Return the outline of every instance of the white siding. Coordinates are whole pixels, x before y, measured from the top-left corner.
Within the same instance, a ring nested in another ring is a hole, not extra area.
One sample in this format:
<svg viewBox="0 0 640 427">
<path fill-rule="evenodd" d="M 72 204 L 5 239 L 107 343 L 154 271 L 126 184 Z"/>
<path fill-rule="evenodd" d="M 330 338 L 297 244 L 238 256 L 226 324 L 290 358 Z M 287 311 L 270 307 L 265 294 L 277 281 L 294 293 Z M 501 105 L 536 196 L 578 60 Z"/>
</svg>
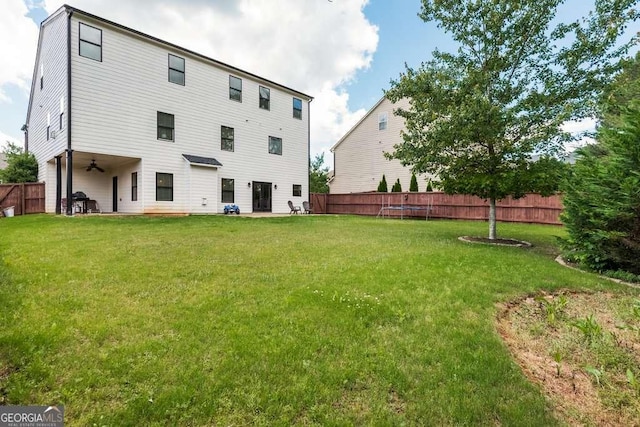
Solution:
<svg viewBox="0 0 640 427">
<path fill-rule="evenodd" d="M 303 99 L 303 120 L 292 118 L 292 98 L 301 96 L 243 74 L 226 70 L 207 61 L 133 34 L 75 14 L 72 20 L 72 53 L 73 149 L 77 151 L 130 157 L 143 159 L 139 173 L 138 204 L 125 203 L 125 192 L 121 192 L 123 201 L 118 210 L 122 212 L 190 212 L 194 206 L 192 192 L 188 186 L 190 168 L 185 168 L 183 154 L 212 157 L 223 163 L 217 173 L 216 183 L 210 186 L 216 189 L 206 208 L 222 213 L 220 178 L 236 179 L 236 202 L 243 212 L 252 212 L 252 193 L 245 182 L 258 181 L 271 182 L 279 186 L 273 193 L 273 212 L 288 212 L 287 200 L 293 200 L 291 189 L 293 184 L 302 184 L 304 200 L 308 191 L 308 102 Z M 78 37 L 79 21 L 102 29 L 102 62 L 78 56 Z M 155 201 L 155 172 L 174 174 L 174 200 L 170 202 Z M 157 111 L 173 114 L 175 118 L 175 141 L 157 140 Z M 185 58 L 185 87 L 168 82 L 168 53 Z M 235 129 L 235 152 L 221 151 L 220 130 L 221 124 Z M 242 78 L 242 103 L 229 99 L 228 78 L 230 74 Z M 271 88 L 271 110 L 267 111 L 258 108 L 258 85 Z M 283 138 L 283 155 L 279 156 L 268 153 L 268 136 Z M 119 182 L 131 181 L 128 169 Z"/>
<path fill-rule="evenodd" d="M 376 191 L 384 173 L 386 178 L 389 191 L 398 178 L 404 191 L 408 191 L 412 174 L 410 168 L 402 166 L 399 160 L 387 160 L 384 156 L 384 152 L 394 152 L 394 145 L 402 142 L 401 132 L 404 128 L 404 119 L 393 114 L 394 110 L 400 107 L 408 108 L 408 100 L 403 100 L 395 104 L 384 98 L 376 107 L 369 111 L 365 117 L 332 149 L 334 153 L 334 177 L 330 184 L 330 193 L 348 193 Z M 379 115 L 383 113 L 387 113 L 387 129 L 379 130 Z M 417 176 L 419 191 L 426 191 L 427 176 Z"/>
<path fill-rule="evenodd" d="M 67 93 L 67 45 L 66 41 L 67 23 L 67 17 L 65 13 L 60 13 L 44 23 L 41 29 L 41 39 L 34 69 L 28 126 L 29 150 L 38 158 L 39 168 L 38 180 L 46 182 L 45 206 L 47 212 L 53 212 L 55 208 L 55 168 L 48 164 L 56 155 L 63 155 L 67 145 L 67 113 L 68 103 L 66 99 Z M 64 110 L 62 128 L 60 128 L 60 113 L 61 99 Z M 47 119 L 50 115 L 50 137 L 47 141 Z M 41 90 L 40 81 L 41 74 L 43 78 L 43 85 Z"/>
</svg>

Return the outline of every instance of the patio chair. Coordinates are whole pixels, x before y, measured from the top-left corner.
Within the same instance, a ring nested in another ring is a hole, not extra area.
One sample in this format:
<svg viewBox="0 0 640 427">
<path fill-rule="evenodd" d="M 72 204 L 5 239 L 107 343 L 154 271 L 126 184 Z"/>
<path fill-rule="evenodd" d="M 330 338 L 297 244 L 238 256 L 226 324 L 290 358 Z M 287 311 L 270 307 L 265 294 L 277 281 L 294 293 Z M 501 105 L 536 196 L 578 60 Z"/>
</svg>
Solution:
<svg viewBox="0 0 640 427">
<path fill-rule="evenodd" d="M 86 207 L 87 213 L 102 213 L 100 208 L 96 200 L 91 199 L 86 201 Z"/>
<path fill-rule="evenodd" d="M 307 201 L 303 201 L 304 214 L 311 214 L 312 212 L 312 208 L 310 207 L 310 203 Z"/>
<path fill-rule="evenodd" d="M 290 210 L 290 214 L 296 214 L 300 212 L 301 213 L 302 211 L 300 206 L 294 206 L 292 202 L 293 201 L 288 201 L 288 203 Z"/>
</svg>

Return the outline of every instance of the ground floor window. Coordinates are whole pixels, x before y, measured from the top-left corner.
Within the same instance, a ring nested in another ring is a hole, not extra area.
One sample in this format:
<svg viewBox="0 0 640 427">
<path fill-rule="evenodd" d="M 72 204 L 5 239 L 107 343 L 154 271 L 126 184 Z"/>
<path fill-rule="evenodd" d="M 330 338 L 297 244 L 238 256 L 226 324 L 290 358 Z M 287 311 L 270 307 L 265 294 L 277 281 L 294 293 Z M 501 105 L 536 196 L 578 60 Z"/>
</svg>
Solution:
<svg viewBox="0 0 640 427">
<path fill-rule="evenodd" d="M 138 192 L 137 194 L 138 186 L 138 179 L 137 172 L 133 172 L 131 175 L 131 201 L 137 201 L 138 199 Z"/>
<path fill-rule="evenodd" d="M 156 201 L 173 201 L 173 174 L 165 173 L 156 173 Z"/>
<path fill-rule="evenodd" d="M 222 178 L 222 203 L 234 203 L 234 179 Z"/>
<path fill-rule="evenodd" d="M 302 187 L 303 186 L 294 184 L 293 187 L 293 196 L 295 196 L 300 197 L 302 194 Z"/>
</svg>

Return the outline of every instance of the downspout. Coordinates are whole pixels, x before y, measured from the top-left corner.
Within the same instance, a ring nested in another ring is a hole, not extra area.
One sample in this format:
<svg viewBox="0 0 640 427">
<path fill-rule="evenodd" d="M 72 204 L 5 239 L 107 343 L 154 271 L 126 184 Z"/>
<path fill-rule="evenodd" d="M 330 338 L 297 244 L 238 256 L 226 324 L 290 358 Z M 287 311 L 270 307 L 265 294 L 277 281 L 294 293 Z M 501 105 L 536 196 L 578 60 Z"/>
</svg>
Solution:
<svg viewBox="0 0 640 427">
<path fill-rule="evenodd" d="M 67 29 L 67 147 L 66 151 L 67 157 L 66 169 L 67 177 L 67 183 L 66 196 L 67 200 L 66 207 L 66 215 L 70 216 L 73 215 L 73 205 L 72 201 L 73 187 L 73 176 L 72 147 L 71 142 L 72 138 L 71 97 L 72 93 L 71 84 L 72 81 L 71 76 L 71 21 L 73 13 L 73 9 L 67 9 L 68 16 Z"/>
<path fill-rule="evenodd" d="M 310 191 L 310 182 L 309 178 L 310 174 L 310 166 L 311 161 L 310 156 L 310 114 L 311 112 L 310 105 L 313 99 L 308 100 L 307 116 L 308 124 L 307 123 L 308 143 L 308 160 L 307 183 L 307 188 L 308 190 L 307 199 L 310 205 L 311 204 Z"/>
</svg>

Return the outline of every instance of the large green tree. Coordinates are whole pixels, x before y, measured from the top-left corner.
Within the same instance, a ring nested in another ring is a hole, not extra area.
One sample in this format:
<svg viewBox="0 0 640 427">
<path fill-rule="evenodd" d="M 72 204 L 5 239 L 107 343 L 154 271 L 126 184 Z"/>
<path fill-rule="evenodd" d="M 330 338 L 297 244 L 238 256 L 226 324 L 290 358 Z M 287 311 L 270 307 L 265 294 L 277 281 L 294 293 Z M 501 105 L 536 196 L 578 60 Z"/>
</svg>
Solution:
<svg viewBox="0 0 640 427">
<path fill-rule="evenodd" d="M 6 157 L 7 166 L 3 169 L 0 169 L 0 181 L 7 183 L 13 183 L 36 182 L 38 175 L 38 166 L 37 161 L 33 154 L 25 152 L 22 148 L 13 143 L 8 142 L 6 147 L 3 151 Z"/>
<path fill-rule="evenodd" d="M 311 193 L 329 193 L 328 178 L 328 174 L 329 168 L 324 165 L 324 153 L 315 156 L 315 157 L 310 163 L 309 180 Z"/>
<path fill-rule="evenodd" d="M 569 258 L 589 268 L 599 271 L 616 271 L 621 270 L 640 276 L 640 53 L 633 60 L 626 62 L 623 70 L 602 97 L 601 114 L 602 121 L 596 136 L 596 143 L 579 150 L 579 156 L 564 187 L 564 211 L 562 217 L 568 235 L 563 245 Z"/>
<path fill-rule="evenodd" d="M 541 165 L 532 166 L 532 154 L 555 155 L 571 137 L 560 126 L 567 121 L 594 116 L 597 98 L 620 66 L 619 61 L 636 39 L 620 42 L 628 23 L 637 19 L 636 0 L 595 0 L 595 11 L 575 22 L 554 24 L 557 8 L 564 0 L 422 0 L 421 18 L 426 22 L 434 22 L 457 42 L 458 50 L 452 53 L 433 51 L 433 58 L 418 69 L 407 68 L 386 94 L 391 101 L 409 98 L 409 109 L 398 109 L 395 113 L 405 119 L 406 128 L 402 140 L 388 156 L 397 159 L 417 173 L 429 173 L 438 176 L 437 186 L 448 193 L 472 194 L 490 200 L 489 239 L 496 239 L 496 201 L 509 196 L 520 197 L 529 191 L 539 191 L 540 179 L 534 177 Z"/>
</svg>

